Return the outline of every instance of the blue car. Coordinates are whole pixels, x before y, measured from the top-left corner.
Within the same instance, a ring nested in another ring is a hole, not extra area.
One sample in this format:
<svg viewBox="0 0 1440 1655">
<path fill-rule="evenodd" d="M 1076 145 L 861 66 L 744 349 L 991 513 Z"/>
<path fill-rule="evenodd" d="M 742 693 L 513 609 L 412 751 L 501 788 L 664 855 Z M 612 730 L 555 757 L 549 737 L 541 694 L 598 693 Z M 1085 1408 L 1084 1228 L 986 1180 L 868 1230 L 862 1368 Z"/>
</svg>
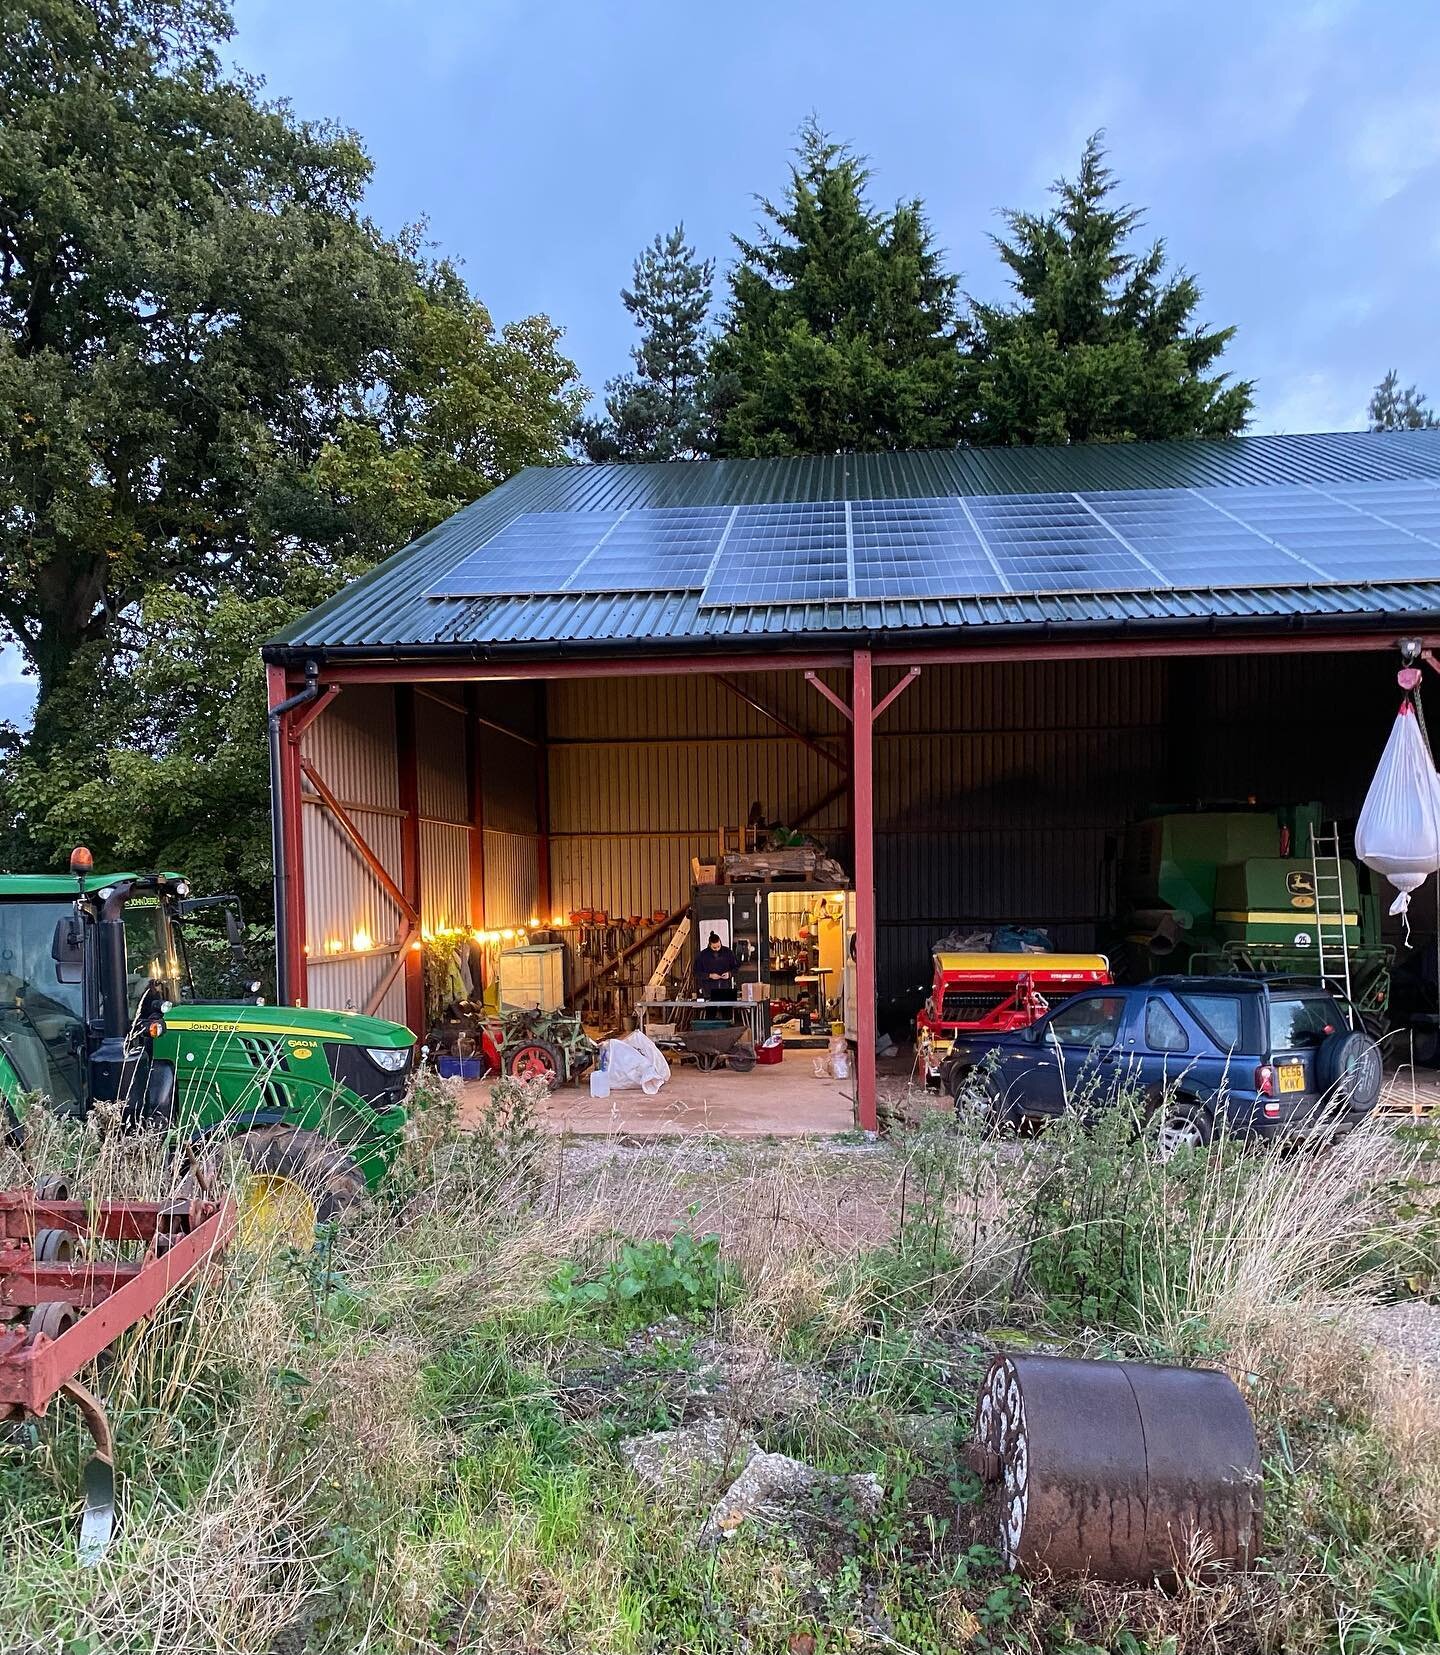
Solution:
<svg viewBox="0 0 1440 1655">
<path fill-rule="evenodd" d="M 959 1111 L 969 1108 L 999 1126 L 1056 1117 L 1069 1106 L 1096 1107 L 1130 1088 L 1152 1110 L 1164 1110 L 1159 1133 L 1162 1152 L 1207 1144 L 1219 1129 L 1266 1138 L 1334 1133 L 1357 1125 L 1376 1106 L 1384 1077 L 1381 1054 L 1373 1039 L 1352 1024 L 1335 998 L 1320 987 L 1253 978 L 1160 977 L 1138 986 L 1097 988 L 1073 996 L 1024 1031 L 957 1040 L 945 1071 L 945 1084 Z"/>
</svg>

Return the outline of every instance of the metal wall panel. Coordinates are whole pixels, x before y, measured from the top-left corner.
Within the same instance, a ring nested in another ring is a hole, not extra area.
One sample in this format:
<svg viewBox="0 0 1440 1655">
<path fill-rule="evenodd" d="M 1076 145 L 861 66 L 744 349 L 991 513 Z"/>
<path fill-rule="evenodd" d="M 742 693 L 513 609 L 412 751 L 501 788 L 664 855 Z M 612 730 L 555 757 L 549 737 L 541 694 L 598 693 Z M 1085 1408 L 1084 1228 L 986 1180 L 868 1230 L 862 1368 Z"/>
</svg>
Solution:
<svg viewBox="0 0 1440 1655">
<path fill-rule="evenodd" d="M 469 850 L 470 830 L 466 826 L 421 819 L 420 840 L 422 872 L 421 897 L 422 926 L 428 931 L 467 926 L 469 922 Z"/>
<path fill-rule="evenodd" d="M 440 821 L 463 823 L 468 820 L 469 798 L 466 770 L 465 719 L 464 711 L 444 706 L 432 694 L 416 693 L 417 754 L 420 807 L 422 817 Z"/>
<path fill-rule="evenodd" d="M 337 1010 L 364 1010 L 370 996 L 394 961 L 394 950 L 384 950 L 364 958 L 326 959 L 309 961 L 310 1005 Z M 373 1014 L 402 1024 L 405 1020 L 403 977 L 398 976 Z"/>
<path fill-rule="evenodd" d="M 536 906 L 538 899 L 538 848 L 535 836 L 504 833 L 486 828 L 484 836 L 485 883 L 485 915 L 487 928 L 503 928 L 526 925 L 532 916 L 541 917 Z"/>
<path fill-rule="evenodd" d="M 785 739 L 774 724 L 703 668 L 693 676 L 552 681 L 548 690 L 548 727 L 551 741 L 674 738 L 691 738 L 702 735 Z M 840 736 L 849 730 L 840 714 L 800 674 L 757 672 L 733 676 L 743 689 L 794 727 L 808 733 Z M 843 675 L 830 675 L 832 686 L 843 689 Z"/>
<path fill-rule="evenodd" d="M 395 755 L 395 723 L 393 691 L 383 686 L 354 686 L 344 688 L 306 732 L 303 742 L 304 755 L 313 763 L 335 795 L 344 802 L 398 808 L 398 786 Z"/>
</svg>

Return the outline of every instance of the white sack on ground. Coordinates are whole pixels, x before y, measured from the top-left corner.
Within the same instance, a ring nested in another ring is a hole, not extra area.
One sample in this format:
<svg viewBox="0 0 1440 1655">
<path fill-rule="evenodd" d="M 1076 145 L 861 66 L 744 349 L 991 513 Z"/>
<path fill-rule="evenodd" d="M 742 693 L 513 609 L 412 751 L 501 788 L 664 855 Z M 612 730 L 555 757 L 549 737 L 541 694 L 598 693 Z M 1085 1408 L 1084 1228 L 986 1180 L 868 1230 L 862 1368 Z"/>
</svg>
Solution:
<svg viewBox="0 0 1440 1655">
<path fill-rule="evenodd" d="M 1355 835 L 1356 853 L 1360 860 L 1383 876 L 1400 892 L 1389 913 L 1404 914 L 1412 893 L 1431 873 L 1440 870 L 1440 778 L 1410 700 L 1401 705 L 1360 814 Z"/>
<path fill-rule="evenodd" d="M 645 1034 L 636 1031 L 622 1039 L 611 1039 L 602 1043 L 604 1068 L 610 1091 L 639 1088 L 649 1095 L 654 1096 L 670 1078 L 670 1067 L 662 1052 Z"/>
</svg>

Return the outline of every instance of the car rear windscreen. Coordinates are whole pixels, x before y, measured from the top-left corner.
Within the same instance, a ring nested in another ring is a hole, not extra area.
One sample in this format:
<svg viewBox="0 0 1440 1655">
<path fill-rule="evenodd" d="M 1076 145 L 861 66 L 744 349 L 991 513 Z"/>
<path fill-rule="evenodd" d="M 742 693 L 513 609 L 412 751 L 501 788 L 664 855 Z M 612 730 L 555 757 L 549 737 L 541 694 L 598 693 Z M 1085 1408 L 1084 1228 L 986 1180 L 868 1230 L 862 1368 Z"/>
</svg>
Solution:
<svg viewBox="0 0 1440 1655">
<path fill-rule="evenodd" d="M 1257 996 L 1207 991 L 1180 994 L 1179 998 L 1187 1010 L 1201 1025 L 1221 1050 L 1228 1053 L 1256 1051 L 1256 1015 L 1252 1010 L 1247 1014 L 1247 1006 L 1253 1006 Z"/>
<path fill-rule="evenodd" d="M 1306 1050 L 1318 1047 L 1328 1035 L 1347 1026 L 1339 1007 L 1330 996 L 1317 994 L 1278 994 L 1272 991 L 1270 998 L 1270 1050 L 1279 1052 Z"/>
</svg>

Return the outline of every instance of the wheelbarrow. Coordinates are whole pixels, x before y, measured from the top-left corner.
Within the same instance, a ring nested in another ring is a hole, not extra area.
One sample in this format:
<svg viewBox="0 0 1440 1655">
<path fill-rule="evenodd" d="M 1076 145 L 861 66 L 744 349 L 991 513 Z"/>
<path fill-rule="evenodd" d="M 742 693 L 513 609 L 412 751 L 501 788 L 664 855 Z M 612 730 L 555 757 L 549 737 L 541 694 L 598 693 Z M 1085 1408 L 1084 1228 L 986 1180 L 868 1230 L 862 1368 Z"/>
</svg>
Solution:
<svg viewBox="0 0 1440 1655">
<path fill-rule="evenodd" d="M 233 1201 L 181 1200 L 166 1202 L 72 1200 L 62 1179 L 46 1179 L 31 1190 L 0 1190 L 0 1422 L 41 1417 L 57 1395 L 76 1406 L 96 1446 L 84 1472 L 85 1507 L 79 1537 L 79 1562 L 96 1563 L 107 1548 L 114 1526 L 113 1436 L 102 1403 L 76 1376 L 123 1333 L 153 1313 L 174 1292 L 196 1278 L 228 1245 L 236 1229 L 236 1213 Z M 98 1242 L 137 1244 L 145 1249 L 140 1259 L 102 1258 L 85 1248 Z"/>
<path fill-rule="evenodd" d="M 755 1067 L 756 1057 L 748 1028 L 738 1025 L 714 1029 L 687 1029 L 680 1032 L 681 1060 L 691 1059 L 702 1072 L 713 1072 L 725 1066 L 736 1072 L 747 1072 Z"/>
</svg>

